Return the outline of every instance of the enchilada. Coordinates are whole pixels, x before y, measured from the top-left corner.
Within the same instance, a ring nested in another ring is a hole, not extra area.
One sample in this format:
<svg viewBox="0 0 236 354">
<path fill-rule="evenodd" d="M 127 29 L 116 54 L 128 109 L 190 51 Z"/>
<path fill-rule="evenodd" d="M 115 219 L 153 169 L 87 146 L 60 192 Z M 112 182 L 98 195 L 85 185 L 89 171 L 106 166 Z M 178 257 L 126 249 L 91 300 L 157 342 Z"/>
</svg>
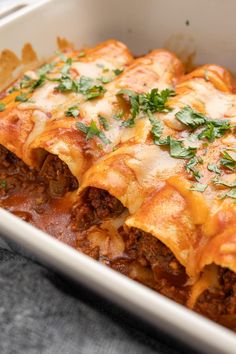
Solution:
<svg viewBox="0 0 236 354">
<path fill-rule="evenodd" d="M 236 296 L 235 281 L 236 266 L 235 219 L 235 188 L 236 144 L 235 140 L 236 102 L 232 77 L 226 69 L 216 65 L 204 65 L 185 75 L 183 64 L 175 55 L 165 50 L 155 50 L 140 58 L 134 60 L 125 46 L 115 41 L 108 41 L 92 49 L 67 51 L 47 73 L 47 79 L 42 84 L 32 75 L 21 88 L 23 95 L 32 85 L 36 85 L 25 102 L 18 101 L 20 80 L 2 94 L 0 106 L 0 205 L 27 221 L 103 263 L 148 286 L 168 297 L 230 328 L 235 329 Z"/>
</svg>

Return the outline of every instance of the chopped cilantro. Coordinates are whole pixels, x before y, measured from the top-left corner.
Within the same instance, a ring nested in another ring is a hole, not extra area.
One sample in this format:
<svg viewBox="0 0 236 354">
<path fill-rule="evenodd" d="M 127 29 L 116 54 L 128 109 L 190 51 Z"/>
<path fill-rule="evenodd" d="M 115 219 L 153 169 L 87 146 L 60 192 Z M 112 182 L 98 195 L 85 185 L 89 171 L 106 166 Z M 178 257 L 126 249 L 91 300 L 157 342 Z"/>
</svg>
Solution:
<svg viewBox="0 0 236 354">
<path fill-rule="evenodd" d="M 213 180 L 213 183 L 217 185 L 221 185 L 231 188 L 236 187 L 236 180 L 235 180 L 231 182 L 227 182 L 223 180 L 220 180 L 216 178 L 216 179 Z"/>
<path fill-rule="evenodd" d="M 113 71 L 116 76 L 121 75 L 119 74 L 123 73 L 124 69 L 114 69 Z"/>
<path fill-rule="evenodd" d="M 94 83 L 93 79 L 83 76 L 80 78 L 79 85 L 79 92 L 85 95 L 87 100 L 93 99 L 102 96 L 106 91 L 106 89 L 101 85 Z"/>
<path fill-rule="evenodd" d="M 64 76 L 64 75 L 60 78 L 56 79 L 52 79 L 50 80 L 59 82 L 59 85 L 55 87 L 55 91 L 56 90 L 60 92 L 78 92 L 79 90 L 79 82 L 74 80 L 69 76 L 68 75 Z"/>
<path fill-rule="evenodd" d="M 203 130 L 198 136 L 199 139 L 203 139 L 205 138 L 212 142 L 217 138 L 222 137 L 227 131 L 231 129 L 231 126 L 229 120 L 210 120 L 206 122 L 206 126 Z"/>
<path fill-rule="evenodd" d="M 168 137 L 170 148 L 170 155 L 175 158 L 182 159 L 190 159 L 194 157 L 196 152 L 196 148 L 188 147 L 184 147 L 182 141 L 176 140 L 173 138 L 172 137 Z"/>
<path fill-rule="evenodd" d="M 6 109 L 6 105 L 4 103 L 0 103 L 0 112 L 2 112 Z"/>
<path fill-rule="evenodd" d="M 208 170 L 215 173 L 219 175 L 221 175 L 221 171 L 217 165 L 213 163 L 212 164 L 208 164 L 208 167 L 207 165 Z"/>
<path fill-rule="evenodd" d="M 15 101 L 18 102 L 24 102 L 28 101 L 28 97 L 27 99 L 26 94 L 22 93 L 21 94 L 15 97 Z"/>
<path fill-rule="evenodd" d="M 234 198 L 235 200 L 236 196 L 236 188 L 232 188 L 232 189 L 228 191 L 225 195 L 225 197 L 228 196 L 226 197 Z"/>
<path fill-rule="evenodd" d="M 231 171 L 234 171 L 236 166 L 236 160 L 233 155 L 232 157 L 232 152 L 235 153 L 236 151 L 233 149 L 227 149 L 221 152 L 223 157 L 220 160 L 221 165 L 223 165 L 223 166 Z"/>
<path fill-rule="evenodd" d="M 112 118 L 116 120 L 121 120 L 122 116 L 123 118 L 124 113 L 125 112 L 121 111 L 120 112 L 113 115 Z"/>
<path fill-rule="evenodd" d="M 193 184 L 190 188 L 190 190 L 197 191 L 202 193 L 203 192 L 207 189 L 208 185 L 206 184 L 198 183 Z"/>
<path fill-rule="evenodd" d="M 99 121 L 102 126 L 105 130 L 109 130 L 109 124 L 106 118 L 100 115 L 99 116 Z"/>
<path fill-rule="evenodd" d="M 199 113 L 191 108 L 190 106 L 186 106 L 175 115 L 178 121 L 191 128 L 191 129 L 195 129 L 200 126 L 204 124 L 205 124 L 206 120 L 207 120 L 205 116 L 203 114 Z"/>
<path fill-rule="evenodd" d="M 61 71 L 62 75 L 67 75 L 69 72 L 70 68 L 72 64 L 72 58 L 68 58 L 65 63 L 66 64 L 62 67 Z"/>
<path fill-rule="evenodd" d="M 39 76 L 44 75 L 48 73 L 54 69 L 55 65 L 55 63 L 48 63 L 44 65 L 40 68 L 39 68 L 37 72 Z"/>
<path fill-rule="evenodd" d="M 98 80 L 105 84 L 106 84 L 112 81 L 112 79 L 107 77 L 102 77 L 98 78 Z"/>
<path fill-rule="evenodd" d="M 73 106 L 69 108 L 68 109 L 65 113 L 66 116 L 69 117 L 74 116 L 72 117 L 77 117 L 79 114 L 79 110 L 78 106 Z"/>
<path fill-rule="evenodd" d="M 193 176 L 198 182 L 202 176 L 200 172 L 194 168 L 196 167 L 195 166 L 199 163 L 201 163 L 197 157 L 196 156 L 192 158 L 186 163 L 185 168 L 187 172 L 192 173 Z"/>
<path fill-rule="evenodd" d="M 82 131 L 85 135 L 86 133 L 86 139 L 89 140 L 96 136 L 105 144 L 109 144 L 111 143 L 110 141 L 102 131 L 100 131 L 96 124 L 96 122 L 92 120 L 89 126 L 88 126 L 81 122 L 76 122 L 76 126 L 78 130 Z"/>
<path fill-rule="evenodd" d="M 153 116 L 152 114 L 149 114 L 149 119 L 152 125 L 151 134 L 152 134 L 154 143 L 158 145 L 159 142 L 163 131 L 163 125 L 161 121 Z"/>
<path fill-rule="evenodd" d="M 131 107 L 131 118 L 123 122 L 123 126 L 132 127 L 135 123 L 135 119 L 137 115 L 141 112 L 149 115 L 156 112 L 167 112 L 171 110 L 166 105 L 168 98 L 174 95 L 174 91 L 167 89 L 159 92 L 158 89 L 153 89 L 149 92 L 144 94 L 137 94 L 133 91 L 128 89 L 123 89 L 117 92 L 117 96 L 127 96 L 129 100 Z"/>
<path fill-rule="evenodd" d="M 5 180 L 0 180 L 0 188 L 6 189 L 7 187 L 7 181 Z"/>
</svg>

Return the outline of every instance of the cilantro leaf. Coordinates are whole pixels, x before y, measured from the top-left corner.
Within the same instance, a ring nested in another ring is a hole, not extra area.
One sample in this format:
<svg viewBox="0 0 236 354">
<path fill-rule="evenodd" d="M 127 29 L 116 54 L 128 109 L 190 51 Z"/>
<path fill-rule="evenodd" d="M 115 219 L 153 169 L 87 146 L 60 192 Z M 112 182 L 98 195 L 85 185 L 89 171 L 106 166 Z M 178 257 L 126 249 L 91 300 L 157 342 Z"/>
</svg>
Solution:
<svg viewBox="0 0 236 354">
<path fill-rule="evenodd" d="M 105 84 L 106 84 L 112 81 L 112 79 L 107 77 L 101 77 L 96 80 L 98 80 Z"/>
<path fill-rule="evenodd" d="M 105 144 L 109 144 L 111 143 L 110 141 L 105 135 L 102 131 L 100 131 L 96 124 L 96 122 L 92 120 L 89 126 L 88 126 L 81 122 L 76 122 L 76 128 L 86 134 L 86 140 L 89 140 L 96 136 Z"/>
<path fill-rule="evenodd" d="M 18 102 L 24 102 L 28 101 L 28 97 L 27 99 L 26 94 L 22 93 L 21 94 L 15 97 L 15 101 Z"/>
<path fill-rule="evenodd" d="M 93 99 L 99 97 L 105 93 L 106 91 L 106 89 L 101 85 L 94 83 L 93 79 L 88 77 L 82 76 L 81 77 L 79 83 L 79 92 L 85 95 L 87 100 Z"/>
<path fill-rule="evenodd" d="M 71 106 L 73 107 L 69 107 L 67 111 L 65 113 L 66 116 L 69 117 L 74 116 L 72 117 L 77 117 L 79 114 L 79 110 L 78 106 Z"/>
<path fill-rule="evenodd" d="M 231 129 L 231 126 L 229 120 L 210 120 L 206 122 L 206 126 L 203 130 L 198 136 L 199 139 L 203 139 L 205 138 L 212 142 L 217 138 L 222 137 L 227 131 Z"/>
<path fill-rule="evenodd" d="M 152 125 L 151 134 L 152 134 L 154 143 L 158 145 L 158 144 L 160 141 L 161 136 L 163 131 L 163 124 L 160 120 L 156 118 L 151 114 L 149 114 L 149 121 L 150 121 Z"/>
<path fill-rule="evenodd" d="M 61 71 L 62 75 L 67 75 L 69 72 L 70 68 L 72 64 L 72 58 L 67 58 L 67 59 L 64 66 L 62 67 Z"/>
<path fill-rule="evenodd" d="M 2 112 L 6 109 L 6 105 L 4 103 L 0 103 L 0 112 Z"/>
<path fill-rule="evenodd" d="M 231 171 L 234 171 L 236 166 L 236 160 L 233 155 L 232 157 L 232 152 L 236 152 L 234 149 L 227 149 L 221 152 L 223 156 L 224 157 L 220 159 L 221 166 L 222 164 L 223 166 Z"/>
<path fill-rule="evenodd" d="M 233 188 L 225 194 L 225 196 L 236 199 L 236 188 Z"/>
<path fill-rule="evenodd" d="M 155 88 L 150 91 L 150 92 L 143 94 L 139 94 L 138 99 L 140 107 L 140 110 L 146 113 L 148 112 L 148 111 L 152 113 L 159 112 L 168 112 L 172 109 L 166 106 L 167 100 L 171 97 L 175 95 L 175 93 L 173 90 L 167 89 L 160 91 L 156 88 Z"/>
<path fill-rule="evenodd" d="M 125 112 L 121 111 L 117 113 L 112 116 L 113 119 L 117 120 L 121 120 L 122 116 L 123 118 L 124 113 Z"/>
<path fill-rule="evenodd" d="M 48 63 L 44 65 L 40 68 L 39 68 L 37 72 L 39 76 L 44 75 L 48 73 L 54 69 L 55 65 L 55 63 Z"/>
<path fill-rule="evenodd" d="M 100 115 L 99 116 L 99 122 L 105 130 L 109 130 L 109 124 L 106 118 Z"/>
<path fill-rule="evenodd" d="M 197 191 L 202 193 L 203 192 L 207 189 L 208 185 L 206 184 L 198 183 L 193 184 L 190 188 L 190 190 Z"/>
<path fill-rule="evenodd" d="M 124 69 L 114 69 L 113 71 L 116 76 L 121 75 L 119 74 L 123 73 Z"/>
<path fill-rule="evenodd" d="M 223 180 L 215 179 L 214 178 L 213 183 L 217 185 L 221 185 L 231 188 L 236 187 L 236 180 L 235 180 L 231 182 L 227 182 Z"/>
<path fill-rule="evenodd" d="M 195 169 L 195 166 L 200 162 L 199 159 L 200 158 L 194 157 L 192 158 L 186 163 L 185 168 L 188 173 L 192 173 L 193 176 L 198 182 L 202 176 L 200 172 L 199 171 Z"/>
<path fill-rule="evenodd" d="M 207 165 L 208 170 L 215 173 L 219 175 L 221 175 L 221 171 L 217 165 L 213 163 L 212 164 L 208 164 L 208 167 Z"/>
<path fill-rule="evenodd" d="M 169 137 L 170 155 L 175 158 L 182 159 L 190 159 L 195 156 L 196 150 L 196 148 L 188 147 L 184 147 L 182 141 L 177 140 L 173 139 L 175 138 Z"/>
<path fill-rule="evenodd" d="M 175 116 L 179 122 L 180 121 L 183 124 L 191 128 L 191 129 L 195 129 L 200 126 L 206 123 L 206 117 L 202 114 L 194 110 L 189 106 L 187 106 L 175 114 Z"/>
</svg>

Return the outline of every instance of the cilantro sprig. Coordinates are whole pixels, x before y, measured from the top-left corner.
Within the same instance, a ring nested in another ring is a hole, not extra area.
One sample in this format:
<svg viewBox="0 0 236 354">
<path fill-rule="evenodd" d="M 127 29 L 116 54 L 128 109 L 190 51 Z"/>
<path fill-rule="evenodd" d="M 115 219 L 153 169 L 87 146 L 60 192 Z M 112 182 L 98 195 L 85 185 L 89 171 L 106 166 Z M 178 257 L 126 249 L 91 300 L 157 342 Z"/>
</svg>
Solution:
<svg viewBox="0 0 236 354">
<path fill-rule="evenodd" d="M 123 97 L 127 97 L 130 103 L 131 107 L 131 118 L 123 123 L 124 126 L 128 126 L 132 127 L 135 123 L 135 119 L 139 113 L 149 114 L 158 112 L 163 113 L 169 112 L 171 109 L 166 105 L 168 98 L 174 96 L 175 94 L 174 90 L 166 89 L 160 92 L 156 87 L 147 93 L 138 94 L 131 90 L 125 89 L 119 90 L 116 95 Z"/>
<path fill-rule="evenodd" d="M 111 143 L 111 142 L 106 136 L 103 131 L 100 130 L 97 126 L 96 122 L 92 120 L 90 124 L 88 125 L 83 124 L 85 123 L 80 122 L 76 122 L 76 128 L 82 132 L 86 135 L 86 140 L 89 140 L 96 136 L 97 137 L 106 145 Z"/>
<path fill-rule="evenodd" d="M 224 119 L 224 120 L 215 119 L 211 119 L 201 113 L 196 111 L 189 106 L 185 106 L 184 108 L 175 114 L 176 119 L 186 126 L 193 130 L 199 128 L 203 128 L 201 132 L 198 135 L 198 139 L 206 139 L 210 142 L 212 142 L 216 139 L 223 136 L 226 132 L 230 130 L 232 127 L 229 120 Z"/>
</svg>

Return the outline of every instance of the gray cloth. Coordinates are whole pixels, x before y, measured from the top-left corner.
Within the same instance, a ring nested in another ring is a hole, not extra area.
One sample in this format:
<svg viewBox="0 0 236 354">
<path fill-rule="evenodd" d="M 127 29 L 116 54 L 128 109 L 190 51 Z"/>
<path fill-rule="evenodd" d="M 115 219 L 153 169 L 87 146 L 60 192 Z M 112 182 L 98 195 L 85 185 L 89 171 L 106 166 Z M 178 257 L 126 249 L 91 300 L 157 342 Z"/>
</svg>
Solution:
<svg viewBox="0 0 236 354">
<path fill-rule="evenodd" d="M 177 343 L 160 333 L 154 332 L 145 333 L 149 328 L 143 323 L 139 329 L 135 324 L 139 322 L 117 307 L 98 297 L 81 286 L 77 286 L 64 279 L 31 259 L 20 254 L 0 238 L 0 354 L 36 354 L 40 353 L 51 354 L 94 354 L 114 354 L 121 353 L 134 354 L 149 353 L 174 354 L 185 352 L 189 354 L 194 351 L 184 349 L 181 344 Z"/>
</svg>

